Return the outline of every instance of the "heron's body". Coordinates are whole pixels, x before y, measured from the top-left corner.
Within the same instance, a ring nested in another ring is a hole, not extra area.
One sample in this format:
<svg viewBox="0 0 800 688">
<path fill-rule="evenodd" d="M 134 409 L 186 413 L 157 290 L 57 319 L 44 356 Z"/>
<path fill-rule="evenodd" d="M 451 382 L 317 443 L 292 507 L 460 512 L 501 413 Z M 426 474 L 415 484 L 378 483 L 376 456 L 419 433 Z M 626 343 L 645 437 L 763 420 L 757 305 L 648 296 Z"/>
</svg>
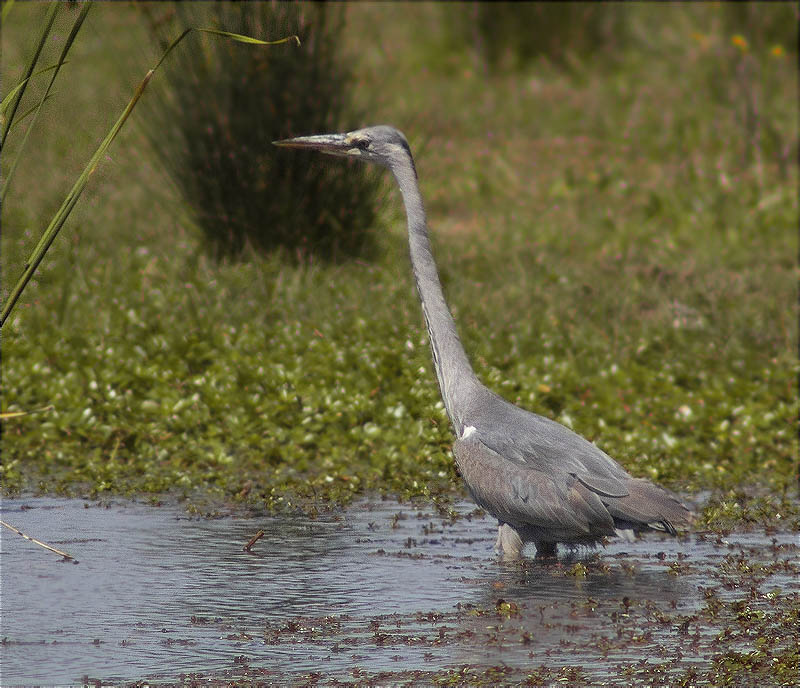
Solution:
<svg viewBox="0 0 800 688">
<path fill-rule="evenodd" d="M 535 543 L 539 554 L 554 555 L 556 543 L 592 545 L 604 537 L 646 530 L 659 530 L 674 534 L 675 528 L 689 525 L 691 514 L 671 493 L 645 480 L 634 478 L 595 445 L 556 422 L 513 405 L 487 389 L 475 375 L 459 339 L 455 324 L 445 301 L 429 241 L 424 210 L 410 149 L 402 133 L 386 125 L 340 134 L 303 137 L 275 143 L 286 146 L 317 149 L 327 153 L 357 157 L 386 166 L 393 172 L 402 194 L 407 213 L 411 262 L 429 335 L 435 369 L 443 401 L 457 437 L 453 451 L 459 471 L 476 503 L 500 521 L 496 550 L 508 558 L 518 557 L 526 541 Z"/>
</svg>

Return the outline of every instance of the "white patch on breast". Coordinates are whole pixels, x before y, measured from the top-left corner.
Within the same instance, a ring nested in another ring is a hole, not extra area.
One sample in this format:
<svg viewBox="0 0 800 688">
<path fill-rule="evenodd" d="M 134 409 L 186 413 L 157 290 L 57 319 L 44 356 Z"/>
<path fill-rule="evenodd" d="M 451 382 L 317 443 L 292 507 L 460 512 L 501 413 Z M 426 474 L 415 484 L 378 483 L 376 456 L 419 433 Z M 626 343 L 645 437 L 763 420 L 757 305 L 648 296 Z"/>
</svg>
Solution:
<svg viewBox="0 0 800 688">
<path fill-rule="evenodd" d="M 476 430 L 477 429 L 473 426 L 466 426 L 461 436 L 461 439 L 465 439 L 472 435 Z"/>
</svg>

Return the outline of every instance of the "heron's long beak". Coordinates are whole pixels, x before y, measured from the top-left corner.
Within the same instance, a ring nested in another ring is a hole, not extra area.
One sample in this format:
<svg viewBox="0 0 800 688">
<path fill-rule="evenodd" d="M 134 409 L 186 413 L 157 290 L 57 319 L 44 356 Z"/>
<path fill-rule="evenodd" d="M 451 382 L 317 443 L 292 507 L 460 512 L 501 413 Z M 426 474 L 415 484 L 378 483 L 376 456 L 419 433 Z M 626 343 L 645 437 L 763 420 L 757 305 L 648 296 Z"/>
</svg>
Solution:
<svg viewBox="0 0 800 688">
<path fill-rule="evenodd" d="M 347 134 L 326 134 L 294 138 L 285 140 L 273 141 L 276 146 L 318 150 L 320 152 L 337 155 L 346 155 L 355 147 L 349 142 Z"/>
</svg>

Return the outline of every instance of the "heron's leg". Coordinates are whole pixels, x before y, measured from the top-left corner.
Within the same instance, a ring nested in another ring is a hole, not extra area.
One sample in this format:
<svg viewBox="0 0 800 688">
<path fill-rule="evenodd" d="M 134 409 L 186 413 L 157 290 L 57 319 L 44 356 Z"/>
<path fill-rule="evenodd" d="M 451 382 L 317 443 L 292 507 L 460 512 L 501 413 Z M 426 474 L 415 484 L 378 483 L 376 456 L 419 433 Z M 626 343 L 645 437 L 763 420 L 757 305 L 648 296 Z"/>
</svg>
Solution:
<svg viewBox="0 0 800 688">
<path fill-rule="evenodd" d="M 520 558 L 524 543 L 518 532 L 512 527 L 505 523 L 500 523 L 498 529 L 498 537 L 495 546 L 495 552 L 504 559 L 511 560 Z"/>
<path fill-rule="evenodd" d="M 557 555 L 557 548 L 555 542 L 539 542 L 535 542 L 536 550 L 536 558 L 555 558 Z"/>
<path fill-rule="evenodd" d="M 502 543 L 503 523 L 498 521 L 498 536 L 494 548 L 496 554 L 502 554 Z"/>
</svg>

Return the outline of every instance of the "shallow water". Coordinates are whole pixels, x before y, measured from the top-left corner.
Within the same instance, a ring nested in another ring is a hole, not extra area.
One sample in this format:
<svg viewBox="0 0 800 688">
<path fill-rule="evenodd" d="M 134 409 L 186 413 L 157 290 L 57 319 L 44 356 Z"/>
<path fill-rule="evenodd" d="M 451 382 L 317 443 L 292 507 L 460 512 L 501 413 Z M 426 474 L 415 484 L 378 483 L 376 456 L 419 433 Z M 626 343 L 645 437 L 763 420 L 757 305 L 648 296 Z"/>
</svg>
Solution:
<svg viewBox="0 0 800 688">
<path fill-rule="evenodd" d="M 760 584 L 797 595 L 797 534 L 733 534 L 726 538 L 694 536 L 675 539 L 654 534 L 633 543 L 615 542 L 593 554 L 585 550 L 551 563 L 501 564 L 493 554 L 495 522 L 480 515 L 448 520 L 427 510 L 390 502 L 364 502 L 338 514 L 321 517 L 191 518 L 178 508 L 119 503 L 101 507 L 79 500 L 31 498 L 2 501 L 2 518 L 21 530 L 77 557 L 79 564 L 68 563 L 3 528 L 2 537 L 2 685 L 80 683 L 87 677 L 107 682 L 176 680 L 184 673 L 227 678 L 258 669 L 261 680 L 298 680 L 310 674 L 346 680 L 388 672 L 428 672 L 472 666 L 538 667 L 543 665 L 580 667 L 585 674 L 627 684 L 611 667 L 659 657 L 677 657 L 674 668 L 709 662 L 715 630 L 692 626 L 692 636 L 661 617 L 688 615 L 704 606 L 706 588 L 715 582 L 723 595 L 742 595 L 737 585 L 724 585 L 734 555 L 773 565 Z M 266 533 L 249 554 L 241 548 L 260 529 Z M 474 505 L 462 502 L 456 511 L 470 515 Z"/>
</svg>

